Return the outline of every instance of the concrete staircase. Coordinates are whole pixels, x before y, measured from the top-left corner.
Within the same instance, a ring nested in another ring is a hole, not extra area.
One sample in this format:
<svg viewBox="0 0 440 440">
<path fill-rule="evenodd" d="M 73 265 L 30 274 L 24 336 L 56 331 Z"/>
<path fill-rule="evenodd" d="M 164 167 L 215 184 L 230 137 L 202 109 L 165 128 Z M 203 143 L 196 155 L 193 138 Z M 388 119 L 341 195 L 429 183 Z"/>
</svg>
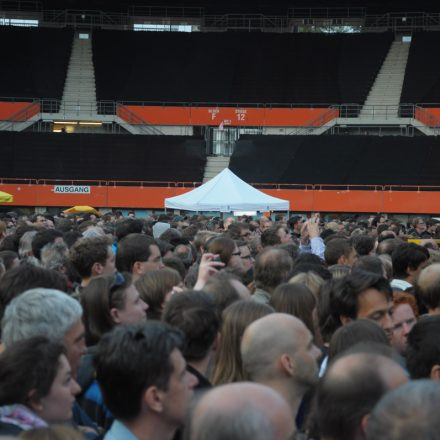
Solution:
<svg viewBox="0 0 440 440">
<path fill-rule="evenodd" d="M 230 157 L 216 156 L 208 156 L 205 168 L 203 182 L 204 183 L 208 181 L 214 177 L 224 169 L 228 167 L 230 162 Z"/>
<path fill-rule="evenodd" d="M 147 135 L 163 135 L 164 133 L 160 130 L 154 126 L 148 125 L 138 125 L 130 124 L 125 121 L 121 118 L 117 116 L 115 116 L 115 122 L 116 122 L 128 132 L 132 134 Z"/>
<path fill-rule="evenodd" d="M 327 122 L 321 126 L 315 127 L 299 127 L 285 134 L 292 135 L 320 135 L 324 133 L 332 127 L 336 125 L 336 118 L 328 122 Z"/>
<path fill-rule="evenodd" d="M 398 41 L 394 41 L 391 46 L 386 58 L 378 74 L 360 113 L 359 117 L 398 117 L 398 112 L 401 93 L 409 51 L 410 43 Z"/>
<path fill-rule="evenodd" d="M 60 112 L 64 112 L 68 118 L 71 113 L 72 117 L 79 116 L 96 115 L 97 111 L 94 69 L 92 55 L 92 48 L 91 39 L 80 39 L 77 32 L 74 37 L 72 49 L 63 94 Z"/>
</svg>

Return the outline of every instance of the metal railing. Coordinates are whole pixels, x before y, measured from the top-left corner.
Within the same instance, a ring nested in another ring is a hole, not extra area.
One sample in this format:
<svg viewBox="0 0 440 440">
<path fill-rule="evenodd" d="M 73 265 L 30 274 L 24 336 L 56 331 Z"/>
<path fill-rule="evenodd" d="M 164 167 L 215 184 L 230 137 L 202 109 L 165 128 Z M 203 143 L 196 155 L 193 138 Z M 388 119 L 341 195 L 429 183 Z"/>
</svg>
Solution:
<svg viewBox="0 0 440 440">
<path fill-rule="evenodd" d="M 412 12 L 396 12 L 380 15 L 365 15 L 365 29 L 369 28 L 374 29 L 403 30 L 408 30 L 425 29 L 436 28 L 440 26 L 440 13 Z"/>
<path fill-rule="evenodd" d="M 347 104 L 343 104 L 335 106 L 340 112 L 340 118 L 356 118 L 360 116 L 363 116 L 370 119 L 387 119 L 400 117 L 409 118 L 414 117 L 415 104 L 387 104 L 382 105 L 378 104 L 374 105 L 366 105 L 351 103 Z"/>
<path fill-rule="evenodd" d="M 163 132 L 158 129 L 130 110 L 125 106 L 118 103 L 116 109 L 116 114 L 123 120 L 129 124 L 136 125 L 139 131 L 144 134 L 163 135 Z"/>
<path fill-rule="evenodd" d="M 272 16 L 260 14 L 226 14 L 224 15 L 207 15 L 202 18 L 202 26 L 205 28 L 218 28 L 222 30 L 245 30 L 249 31 L 266 29 L 290 32 L 289 21 L 288 17 L 278 16 Z"/>
<path fill-rule="evenodd" d="M 417 119 L 425 125 L 429 127 L 440 127 L 440 119 L 429 111 L 429 108 L 416 105 L 415 108 L 415 115 L 416 119 Z"/>
<path fill-rule="evenodd" d="M 78 29 L 107 29 L 130 30 L 137 21 L 156 23 L 160 20 L 164 23 L 169 23 L 185 25 L 191 24 L 204 31 L 235 30 L 266 30 L 274 32 L 297 32 L 299 21 L 301 28 L 309 26 L 309 31 L 316 31 L 315 26 L 330 26 L 351 25 L 359 27 L 359 31 L 366 31 L 389 30 L 398 31 L 422 29 L 440 29 L 440 13 L 412 12 L 397 12 L 374 15 L 369 15 L 366 9 L 361 7 L 309 8 L 287 8 L 285 13 L 276 12 L 276 15 L 254 12 L 238 14 L 225 14 L 219 13 L 207 14 L 204 7 L 146 6 L 132 6 L 125 12 L 116 13 L 99 10 L 46 10 L 42 8 L 42 3 L 24 0 L 8 1 L 0 0 L 0 14 L 11 18 L 10 11 L 19 11 L 22 19 L 24 13 L 26 17 L 38 20 L 39 26 L 56 27 L 72 27 Z M 169 31 L 173 30 L 171 25 Z"/>
<path fill-rule="evenodd" d="M 440 191 L 440 185 L 413 185 L 391 184 L 345 184 L 309 183 L 293 184 L 289 183 L 285 184 L 273 183 L 251 183 L 249 184 L 257 188 L 272 189 L 280 190 L 285 189 L 297 189 L 307 191 L 324 191 L 328 190 L 351 191 L 361 191 L 390 192 L 409 191 L 419 192 L 426 191 Z"/>
<path fill-rule="evenodd" d="M 119 180 L 110 180 L 102 179 L 98 180 L 88 179 L 64 179 L 42 178 L 4 178 L 0 178 L 0 185 L 7 184 L 38 185 L 74 185 L 105 186 L 125 186 L 148 187 L 188 188 L 195 187 L 201 185 L 203 182 L 175 181 L 141 181 Z"/>
<path fill-rule="evenodd" d="M 434 135 L 438 136 L 440 133 L 440 118 L 430 112 L 428 108 L 417 105 L 415 107 L 415 114 L 414 118 L 418 120 L 432 131 Z"/>
<path fill-rule="evenodd" d="M 190 107 L 224 107 L 243 108 L 247 107 L 256 108 L 320 108 L 326 108 L 335 105 L 334 103 L 322 102 L 324 103 L 278 103 L 274 102 L 270 103 L 256 102 L 231 102 L 213 101 L 209 102 L 205 101 L 188 101 L 184 102 L 180 101 L 129 101 L 123 100 L 118 102 L 124 105 L 153 106 L 161 106 L 165 107 L 169 106 Z"/>
<path fill-rule="evenodd" d="M 200 7 L 188 7 L 166 6 L 141 6 L 143 5 L 135 6 L 129 6 L 129 15 L 133 16 L 150 17 L 202 17 L 205 13 L 204 8 Z"/>
<path fill-rule="evenodd" d="M 40 104 L 38 100 L 35 101 L 26 106 L 10 116 L 7 120 L 0 121 L 0 130 L 5 131 L 14 129 L 15 125 L 24 123 L 40 112 Z"/>
<path fill-rule="evenodd" d="M 203 182 L 195 181 L 163 181 L 113 180 L 99 179 L 101 180 L 37 178 L 10 178 L 0 177 L 0 185 L 9 184 L 32 185 L 85 185 L 103 187 L 114 187 L 121 186 L 142 187 L 193 188 L 202 185 Z M 281 190 L 286 189 L 292 189 L 308 191 L 324 191 L 328 190 L 351 191 L 399 192 L 403 191 L 422 192 L 427 192 L 440 191 L 440 185 L 417 185 L 387 184 L 339 184 L 317 183 L 262 183 L 250 182 L 249 184 L 256 188 Z"/>
<path fill-rule="evenodd" d="M 42 2 L 38 1 L 28 0 L 0 0 L 0 10 L 3 11 L 40 11 L 43 9 Z"/>
<path fill-rule="evenodd" d="M 153 102 L 105 101 L 88 102 L 65 101 L 57 99 L 43 99 L 0 97 L 0 102 L 29 102 L 29 106 L 25 109 L 0 122 L 2 124 L 9 122 L 15 124 L 26 120 L 38 113 L 54 115 L 58 118 L 68 119 L 72 118 L 85 119 L 90 118 L 96 121 L 101 116 L 114 116 L 121 112 L 124 120 L 128 123 L 143 127 L 152 135 L 155 127 L 124 106 L 129 105 L 149 106 L 154 105 L 164 106 L 203 107 L 215 108 L 220 107 L 249 108 L 327 108 L 328 110 L 309 122 L 304 126 L 293 129 L 289 134 L 307 134 L 335 118 L 339 118 L 339 124 L 341 119 L 363 119 L 371 125 L 371 121 L 377 121 L 377 125 L 382 124 L 387 125 L 399 123 L 398 118 L 405 118 L 416 119 L 440 135 L 440 117 L 433 116 L 429 111 L 429 107 L 440 108 L 440 103 L 401 104 L 391 105 L 375 105 L 367 106 L 355 103 L 333 104 L 269 103 L 210 103 L 206 102 L 200 103 Z M 38 107 L 39 111 L 34 111 Z M 400 123 L 408 123 L 404 121 Z"/>
<path fill-rule="evenodd" d="M 308 18 L 324 18 L 331 19 L 354 18 L 362 18 L 366 16 L 366 9 L 362 7 L 337 7 L 333 8 L 317 7 L 303 8 L 305 7 L 294 7 L 288 9 L 288 18 L 299 18 L 303 19 Z"/>
<path fill-rule="evenodd" d="M 414 137 L 415 129 L 414 125 L 403 125 L 399 124 L 391 125 L 374 125 L 364 124 L 360 125 L 352 124 L 335 124 L 326 131 L 325 134 L 336 135 L 369 135 L 373 136 L 394 135 L 409 137 Z"/>
<path fill-rule="evenodd" d="M 44 26 L 46 24 L 51 27 L 55 25 L 62 27 L 66 27 L 66 26 L 80 29 L 89 28 L 91 29 L 95 28 L 122 29 L 129 30 L 128 27 L 131 23 L 131 19 L 128 14 L 116 13 L 109 13 L 101 11 L 87 10 L 45 10 L 43 13 L 42 23 L 39 24 Z"/>
<path fill-rule="evenodd" d="M 376 116 L 388 115 L 392 109 L 398 108 L 403 117 L 412 117 L 416 106 L 424 108 L 434 107 L 435 108 L 440 108 L 440 103 L 428 103 L 385 105 L 378 105 L 364 106 L 363 104 L 351 103 L 336 104 L 334 103 L 271 103 L 251 102 L 247 103 L 243 102 L 181 102 L 159 101 L 114 101 L 104 100 L 100 101 L 90 101 L 85 108 L 90 109 L 95 105 L 99 114 L 115 114 L 118 105 L 129 106 L 159 106 L 166 107 L 170 106 L 187 107 L 207 107 L 212 108 L 221 107 L 244 108 L 284 108 L 288 109 L 301 108 L 328 108 L 340 111 L 339 117 L 357 117 L 363 108 L 371 109 Z M 63 101 L 59 99 L 45 98 L 37 99 L 33 98 L 11 97 L 0 97 L 0 102 L 39 102 L 44 112 L 51 113 L 55 113 L 57 109 L 69 111 L 78 106 L 78 101 Z"/>
<path fill-rule="evenodd" d="M 287 134 L 292 135 L 305 135 L 310 134 L 316 129 L 324 125 L 339 116 L 339 109 L 335 106 L 331 106 L 328 110 L 309 122 L 307 126 L 303 127 L 299 127 Z"/>
<path fill-rule="evenodd" d="M 92 102 L 65 101 L 57 99 L 49 99 L 45 98 L 39 100 L 42 113 L 53 113 L 65 115 L 70 117 L 75 115 L 78 116 L 96 116 L 97 114 L 106 115 L 112 115 L 116 114 L 116 101 L 100 101 Z"/>
</svg>

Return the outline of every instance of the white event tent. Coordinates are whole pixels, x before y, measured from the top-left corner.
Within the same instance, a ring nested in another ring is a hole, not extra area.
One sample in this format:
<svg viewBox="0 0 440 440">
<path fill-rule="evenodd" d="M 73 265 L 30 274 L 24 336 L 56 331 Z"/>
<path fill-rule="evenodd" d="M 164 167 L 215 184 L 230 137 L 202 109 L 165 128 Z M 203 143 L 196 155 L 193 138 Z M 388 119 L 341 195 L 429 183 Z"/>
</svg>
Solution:
<svg viewBox="0 0 440 440">
<path fill-rule="evenodd" d="M 165 208 L 178 209 L 192 211 L 217 211 L 221 212 L 242 211 L 289 211 L 289 201 L 270 196 L 256 189 L 242 180 L 226 167 L 225 169 L 209 181 L 191 191 L 181 195 L 165 199 Z"/>
</svg>

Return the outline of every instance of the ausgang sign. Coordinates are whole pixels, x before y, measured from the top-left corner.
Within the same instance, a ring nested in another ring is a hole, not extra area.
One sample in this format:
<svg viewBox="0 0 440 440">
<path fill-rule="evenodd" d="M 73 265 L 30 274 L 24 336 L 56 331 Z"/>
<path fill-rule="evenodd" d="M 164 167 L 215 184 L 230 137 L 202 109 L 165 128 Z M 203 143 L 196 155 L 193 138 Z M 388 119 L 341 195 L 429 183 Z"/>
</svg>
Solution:
<svg viewBox="0 0 440 440">
<path fill-rule="evenodd" d="M 55 185 L 54 188 L 54 193 L 65 194 L 90 194 L 91 192 L 90 186 L 65 185 Z"/>
</svg>

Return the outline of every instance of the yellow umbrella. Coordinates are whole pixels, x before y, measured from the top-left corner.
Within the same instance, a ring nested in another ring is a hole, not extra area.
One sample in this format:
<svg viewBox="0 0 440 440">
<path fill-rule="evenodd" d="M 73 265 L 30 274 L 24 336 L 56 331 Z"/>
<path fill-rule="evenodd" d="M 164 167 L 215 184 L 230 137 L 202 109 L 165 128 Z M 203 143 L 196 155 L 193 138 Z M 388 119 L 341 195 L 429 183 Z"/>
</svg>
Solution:
<svg viewBox="0 0 440 440">
<path fill-rule="evenodd" d="M 95 208 L 88 206 L 74 206 L 70 208 L 63 211 L 64 213 L 69 214 L 85 213 L 89 213 L 97 215 L 101 215 L 100 214 Z"/>
<path fill-rule="evenodd" d="M 0 202 L 3 203 L 10 203 L 14 201 L 14 199 L 13 195 L 10 194 L 2 191 L 0 191 Z"/>
</svg>

